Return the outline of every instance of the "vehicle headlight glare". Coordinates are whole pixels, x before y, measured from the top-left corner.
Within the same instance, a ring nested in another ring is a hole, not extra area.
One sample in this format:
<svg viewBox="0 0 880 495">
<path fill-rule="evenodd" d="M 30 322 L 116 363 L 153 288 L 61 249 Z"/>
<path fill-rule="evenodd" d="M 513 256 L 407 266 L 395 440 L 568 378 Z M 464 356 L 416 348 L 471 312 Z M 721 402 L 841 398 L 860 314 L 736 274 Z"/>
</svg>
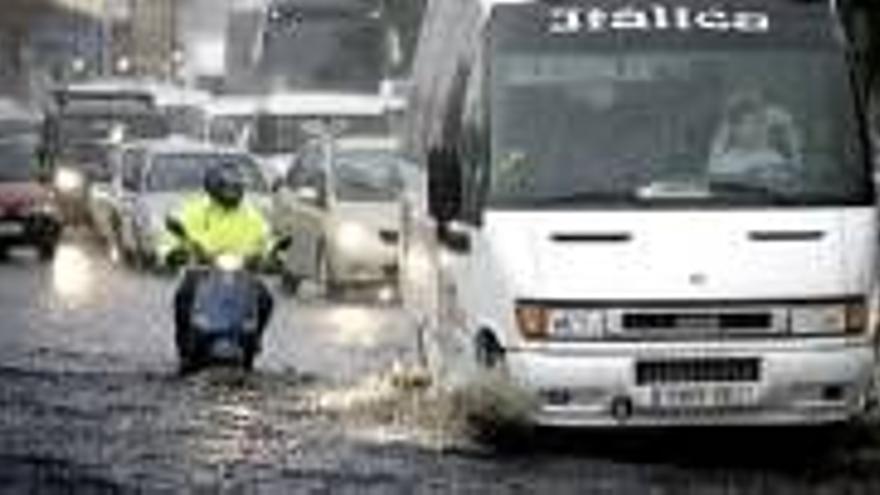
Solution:
<svg viewBox="0 0 880 495">
<path fill-rule="evenodd" d="M 218 268 L 224 271 L 231 272 L 241 270 L 244 266 L 244 259 L 242 256 L 229 254 L 225 254 L 217 257 L 215 263 Z"/>
<path fill-rule="evenodd" d="M 368 242 L 369 234 L 368 230 L 362 225 L 351 222 L 347 222 L 340 225 L 336 233 L 336 240 L 340 248 L 347 251 L 355 251 L 363 248 L 365 243 Z"/>
<path fill-rule="evenodd" d="M 31 215 L 35 215 L 49 217 L 54 217 L 58 215 L 58 210 L 56 206 L 52 203 L 46 202 L 41 202 L 31 207 L 27 212 Z"/>
<path fill-rule="evenodd" d="M 77 191 L 83 187 L 84 183 L 84 176 L 78 171 L 66 168 L 60 168 L 56 173 L 54 181 L 56 186 L 60 191 L 68 193 Z"/>
</svg>

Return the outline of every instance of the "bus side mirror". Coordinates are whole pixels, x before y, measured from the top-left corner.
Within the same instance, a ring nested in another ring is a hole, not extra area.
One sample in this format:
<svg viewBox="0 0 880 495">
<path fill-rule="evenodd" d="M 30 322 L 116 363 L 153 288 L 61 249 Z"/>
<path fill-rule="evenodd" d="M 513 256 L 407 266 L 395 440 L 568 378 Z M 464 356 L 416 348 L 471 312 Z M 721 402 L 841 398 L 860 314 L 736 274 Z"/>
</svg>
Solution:
<svg viewBox="0 0 880 495">
<path fill-rule="evenodd" d="M 430 215 L 441 224 L 448 223 L 459 216 L 462 205 L 462 175 L 461 166 L 456 150 L 448 148 L 435 148 L 429 152 L 427 162 L 428 207 Z"/>
</svg>

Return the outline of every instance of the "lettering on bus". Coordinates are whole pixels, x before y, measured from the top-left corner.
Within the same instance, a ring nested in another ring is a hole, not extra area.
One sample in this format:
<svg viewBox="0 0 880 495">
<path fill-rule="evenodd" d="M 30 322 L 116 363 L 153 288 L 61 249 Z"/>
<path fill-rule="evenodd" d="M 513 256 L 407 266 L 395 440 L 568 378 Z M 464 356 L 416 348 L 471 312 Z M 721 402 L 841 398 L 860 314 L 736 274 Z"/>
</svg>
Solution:
<svg viewBox="0 0 880 495">
<path fill-rule="evenodd" d="M 681 31 L 698 30 L 721 32 L 764 33 L 770 31 L 770 17 L 766 12 L 748 11 L 732 11 L 716 8 L 696 10 L 686 7 L 660 5 L 656 4 L 645 8 L 626 7 L 615 9 L 610 9 L 599 7 L 555 7 L 550 10 L 550 32 L 556 34 L 572 34 L 584 32 L 598 32 L 628 30 L 677 30 Z"/>
</svg>

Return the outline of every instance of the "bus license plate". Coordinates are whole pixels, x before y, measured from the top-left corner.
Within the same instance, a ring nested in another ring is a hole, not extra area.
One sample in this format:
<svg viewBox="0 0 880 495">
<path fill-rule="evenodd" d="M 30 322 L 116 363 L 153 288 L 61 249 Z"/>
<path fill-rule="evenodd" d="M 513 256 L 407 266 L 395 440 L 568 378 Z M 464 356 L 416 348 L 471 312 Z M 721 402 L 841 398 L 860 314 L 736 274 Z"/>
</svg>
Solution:
<svg viewBox="0 0 880 495">
<path fill-rule="evenodd" d="M 21 224 L 13 222 L 6 222 L 0 221 L 0 235 L 20 235 L 23 231 L 23 227 Z"/>
<path fill-rule="evenodd" d="M 739 385 L 706 385 L 704 386 L 663 387 L 652 388 L 650 398 L 651 406 L 660 409 L 688 409 L 745 407 L 753 405 L 757 402 L 757 395 L 755 387 Z"/>
</svg>

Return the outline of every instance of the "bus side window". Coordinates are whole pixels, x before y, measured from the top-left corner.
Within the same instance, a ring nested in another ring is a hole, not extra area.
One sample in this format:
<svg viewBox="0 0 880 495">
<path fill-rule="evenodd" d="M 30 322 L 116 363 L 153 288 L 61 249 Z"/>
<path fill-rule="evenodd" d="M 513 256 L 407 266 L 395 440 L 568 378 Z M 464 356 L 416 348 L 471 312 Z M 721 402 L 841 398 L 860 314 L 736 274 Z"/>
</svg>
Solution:
<svg viewBox="0 0 880 495">
<path fill-rule="evenodd" d="M 484 60 L 483 52 L 484 44 L 478 40 L 480 48 L 477 52 L 474 63 L 467 82 L 463 107 L 460 142 L 463 172 L 463 206 L 462 214 L 463 220 L 476 224 L 480 223 L 480 211 L 488 178 L 489 160 L 486 119 L 487 106 L 485 99 L 486 69 L 483 64 Z"/>
</svg>

